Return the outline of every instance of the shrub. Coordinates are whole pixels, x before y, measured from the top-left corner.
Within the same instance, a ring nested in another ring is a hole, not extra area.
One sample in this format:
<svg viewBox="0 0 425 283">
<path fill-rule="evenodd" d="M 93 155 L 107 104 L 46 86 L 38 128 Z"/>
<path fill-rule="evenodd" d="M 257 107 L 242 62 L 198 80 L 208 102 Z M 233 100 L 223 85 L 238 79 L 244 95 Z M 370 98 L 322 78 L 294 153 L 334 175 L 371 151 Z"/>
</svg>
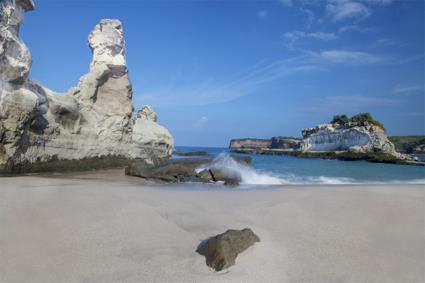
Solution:
<svg viewBox="0 0 425 283">
<path fill-rule="evenodd" d="M 342 125 L 346 125 L 350 123 L 365 124 L 367 123 L 372 124 L 379 127 L 385 131 L 387 131 L 386 130 L 382 123 L 378 121 L 373 119 L 372 115 L 370 113 L 364 112 L 366 113 L 360 113 L 355 115 L 350 118 L 349 118 L 345 115 L 338 115 L 334 116 L 331 122 L 332 124 L 337 123 Z"/>
<path fill-rule="evenodd" d="M 333 124 L 337 123 L 343 125 L 344 125 L 348 124 L 350 120 L 349 119 L 346 114 L 345 116 L 344 114 L 342 115 L 335 115 L 332 120 L 331 123 Z"/>
</svg>

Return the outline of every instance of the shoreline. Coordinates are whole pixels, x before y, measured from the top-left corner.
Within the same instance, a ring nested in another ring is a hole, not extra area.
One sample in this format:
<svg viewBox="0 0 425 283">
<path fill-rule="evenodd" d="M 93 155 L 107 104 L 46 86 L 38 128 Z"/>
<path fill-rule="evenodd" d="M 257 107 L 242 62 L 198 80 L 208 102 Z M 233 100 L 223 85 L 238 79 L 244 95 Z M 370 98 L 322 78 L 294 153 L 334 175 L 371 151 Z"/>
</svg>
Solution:
<svg viewBox="0 0 425 283">
<path fill-rule="evenodd" d="M 157 185 L 144 182 L 140 178 L 122 175 L 122 169 L 42 176 L 21 176 L 13 178 L 1 178 L 0 199 L 0 282 L 215 282 L 424 282 L 423 268 L 425 261 L 423 232 L 425 227 L 425 190 L 422 185 L 287 185 L 270 189 L 257 188 L 246 190 L 231 189 L 212 185 Z M 240 229 L 250 227 L 262 240 L 237 257 L 235 265 L 225 272 L 215 273 L 205 265 L 205 259 L 194 251 L 200 241 L 229 229 Z"/>
<path fill-rule="evenodd" d="M 140 177 L 136 176 L 126 175 L 124 166 L 121 168 L 111 168 L 75 171 L 40 172 L 12 174 L 8 175 L 0 175 L 0 180 L 4 179 L 8 179 L 28 177 L 55 179 L 88 180 L 105 182 L 104 181 L 119 183 L 122 182 L 136 185 L 157 187 L 162 189 L 182 187 L 187 187 L 188 190 L 200 187 L 208 187 L 208 189 L 229 190 L 251 190 L 280 189 L 290 187 L 296 187 L 337 186 L 373 186 L 396 185 L 425 185 L 425 179 L 412 179 L 408 181 L 401 180 L 383 181 L 376 181 L 354 182 L 342 181 L 336 176 L 335 181 L 330 183 L 316 181 L 306 182 L 292 182 L 282 179 L 287 183 L 277 184 L 241 184 L 237 187 L 233 188 L 226 186 L 221 182 L 201 183 L 203 182 L 184 182 L 168 183 Z"/>
<path fill-rule="evenodd" d="M 406 160 L 398 159 L 393 156 L 387 154 L 381 153 L 359 153 L 344 151 L 309 151 L 291 150 L 269 149 L 255 149 L 243 148 L 245 149 L 230 148 L 229 152 L 242 154 L 275 155 L 283 155 L 311 159 L 333 160 L 348 161 L 363 161 L 372 163 L 393 164 L 398 165 L 421 166 L 425 166 L 425 161 L 410 161 Z"/>
</svg>

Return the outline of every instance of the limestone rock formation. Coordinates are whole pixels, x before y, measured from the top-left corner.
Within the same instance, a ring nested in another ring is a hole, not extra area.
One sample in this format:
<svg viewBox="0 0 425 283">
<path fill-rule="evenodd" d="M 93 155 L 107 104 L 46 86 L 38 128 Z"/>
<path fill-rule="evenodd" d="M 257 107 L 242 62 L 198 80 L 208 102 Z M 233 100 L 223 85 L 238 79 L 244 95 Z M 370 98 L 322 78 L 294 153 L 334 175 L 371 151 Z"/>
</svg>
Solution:
<svg viewBox="0 0 425 283">
<path fill-rule="evenodd" d="M 138 112 L 137 117 L 143 119 L 155 122 L 157 122 L 157 115 L 150 106 L 143 106 L 141 110 Z"/>
<path fill-rule="evenodd" d="M 306 151 L 347 151 L 364 153 L 371 152 L 380 152 L 392 155 L 398 158 L 402 158 L 401 154 L 396 152 L 394 146 L 388 138 L 385 132 L 385 130 L 378 126 L 364 122 L 362 125 L 358 125 L 354 124 L 349 126 L 341 126 L 337 124 L 327 124 L 319 125 L 314 128 L 307 128 L 302 131 L 303 139 L 301 146 L 301 150 Z"/>
<path fill-rule="evenodd" d="M 200 254 L 206 256 L 206 264 L 217 271 L 220 271 L 234 265 L 238 254 L 244 251 L 254 244 L 260 241 L 259 237 L 249 228 L 246 228 L 242 230 L 228 230 L 225 232 L 202 242 L 198 247 L 196 251 Z"/>
<path fill-rule="evenodd" d="M 300 146 L 301 142 L 301 140 L 297 138 L 289 137 L 283 137 L 280 136 L 276 137 L 272 137 L 270 147 L 272 149 L 294 150 L 298 150 Z"/>
<path fill-rule="evenodd" d="M 232 149 L 238 149 L 242 148 L 255 149 L 268 148 L 271 144 L 271 140 L 269 139 L 261 139 L 249 138 L 246 138 L 242 139 L 231 139 L 229 148 Z"/>
<path fill-rule="evenodd" d="M 87 169 L 127 164 L 129 160 L 140 159 L 149 164 L 157 163 L 170 157 L 173 147 L 173 139 L 167 130 L 156 123 L 156 115 L 151 108 L 142 108 L 143 115 L 137 115 L 134 111 L 132 101 L 132 89 L 125 58 L 125 45 L 122 26 L 119 20 L 102 20 L 89 35 L 89 42 L 93 55 L 89 73 L 82 77 L 77 87 L 70 89 L 67 94 L 58 93 L 30 80 L 28 76 L 31 65 L 31 54 L 19 37 L 19 28 L 22 21 L 24 12 L 35 9 L 32 0 L 1 0 L 0 5 L 0 172 L 14 172 L 69 169 Z"/>
</svg>

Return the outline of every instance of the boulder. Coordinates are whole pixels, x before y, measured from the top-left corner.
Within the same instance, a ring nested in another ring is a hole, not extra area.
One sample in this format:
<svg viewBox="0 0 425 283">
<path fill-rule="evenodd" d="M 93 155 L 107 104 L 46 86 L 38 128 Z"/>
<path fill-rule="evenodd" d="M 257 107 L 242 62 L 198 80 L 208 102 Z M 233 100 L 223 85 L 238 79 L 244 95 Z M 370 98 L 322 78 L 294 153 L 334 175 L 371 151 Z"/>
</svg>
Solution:
<svg viewBox="0 0 425 283">
<path fill-rule="evenodd" d="M 157 164 L 148 164 L 143 160 L 132 160 L 126 168 L 125 173 L 128 175 L 137 176 L 145 179 L 169 183 L 188 182 L 201 182 L 205 183 L 221 181 L 230 186 L 237 186 L 240 182 L 240 176 L 229 171 L 224 168 L 217 168 L 214 164 L 214 158 L 211 156 L 203 156 L 201 157 L 193 157 L 173 159 Z M 241 158 L 237 155 L 228 157 L 246 165 L 252 159 L 248 158 Z"/>
<path fill-rule="evenodd" d="M 242 156 L 234 154 L 232 154 L 229 156 L 238 162 L 246 165 L 250 165 L 252 162 L 252 158 L 248 156 Z"/>
<path fill-rule="evenodd" d="M 242 230 L 228 230 L 223 233 L 210 238 L 204 241 L 197 247 L 196 252 L 204 256 L 205 256 L 207 265 L 217 271 L 220 271 L 226 269 L 235 264 L 235 261 L 239 253 L 243 252 L 255 243 L 260 241 L 259 237 L 249 228 L 246 228 Z"/>
<path fill-rule="evenodd" d="M 89 36 L 88 41 L 93 54 L 89 72 L 81 78 L 77 86 L 66 93 L 57 93 L 40 84 L 33 81 L 28 77 L 31 66 L 31 54 L 19 37 L 19 28 L 25 12 L 34 9 L 33 1 L 29 0 L 2 0 L 0 6 L 0 173 L 9 173 L 85 169 L 124 166 L 131 160 L 140 159 L 149 164 L 156 164 L 170 157 L 173 149 L 173 139 L 168 130 L 156 123 L 156 113 L 149 107 L 142 108 L 143 115 L 136 115 L 132 102 L 132 89 L 125 58 L 125 44 L 122 23 L 118 20 L 106 19 L 97 24 Z"/>
<path fill-rule="evenodd" d="M 188 157 L 193 156 L 209 156 L 209 153 L 204 151 L 198 151 L 194 152 L 174 152 L 173 154 L 177 156 L 190 156 Z"/>
<path fill-rule="evenodd" d="M 183 159 L 175 159 L 164 162 L 154 166 L 147 164 L 142 160 L 133 160 L 126 168 L 125 173 L 129 175 L 141 177 L 145 179 L 165 182 L 172 183 L 193 181 L 204 182 L 209 182 L 210 178 L 205 178 L 197 173 L 197 168 L 204 166 L 209 163 L 212 159 L 190 158 L 185 158 Z"/>
</svg>

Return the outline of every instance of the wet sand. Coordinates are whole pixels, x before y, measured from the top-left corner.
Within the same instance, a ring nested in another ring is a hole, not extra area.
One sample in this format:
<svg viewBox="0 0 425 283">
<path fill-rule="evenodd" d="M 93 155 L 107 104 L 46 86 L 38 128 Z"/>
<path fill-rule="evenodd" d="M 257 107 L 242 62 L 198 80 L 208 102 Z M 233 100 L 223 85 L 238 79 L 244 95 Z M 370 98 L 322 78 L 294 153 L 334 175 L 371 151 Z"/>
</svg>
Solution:
<svg viewBox="0 0 425 283">
<path fill-rule="evenodd" d="M 387 282 L 425 282 L 425 189 L 423 185 L 349 185 L 285 186 L 268 189 L 261 188 L 246 190 L 204 185 L 200 186 L 187 185 L 163 186 L 149 184 L 138 178 L 124 176 L 121 169 L 80 174 L 10 177 L 0 178 L 0 282 L 202 282 Z M 250 227 L 262 240 L 238 256 L 236 265 L 224 272 L 216 273 L 206 267 L 204 258 L 194 252 L 200 241 L 231 228 L 237 229 Z"/>
</svg>

